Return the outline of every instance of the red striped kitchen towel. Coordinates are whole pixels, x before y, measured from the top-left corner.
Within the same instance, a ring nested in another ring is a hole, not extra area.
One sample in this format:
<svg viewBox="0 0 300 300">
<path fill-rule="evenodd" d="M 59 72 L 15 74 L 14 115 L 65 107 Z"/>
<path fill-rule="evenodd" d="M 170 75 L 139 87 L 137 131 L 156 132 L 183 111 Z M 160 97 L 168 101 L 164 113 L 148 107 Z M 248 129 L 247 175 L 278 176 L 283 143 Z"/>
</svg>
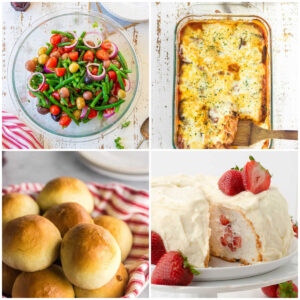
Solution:
<svg viewBox="0 0 300 300">
<path fill-rule="evenodd" d="M 15 116 L 2 110 L 2 145 L 3 149 L 42 149 L 43 147 L 34 136 L 30 128 L 22 122 Z"/>
<path fill-rule="evenodd" d="M 129 273 L 129 281 L 124 298 L 133 298 L 138 296 L 148 284 L 149 276 L 149 197 L 147 192 L 131 188 L 117 183 L 105 184 L 90 183 L 86 185 L 95 198 L 95 205 L 92 214 L 93 217 L 104 214 L 114 216 L 123 220 L 128 224 L 133 234 L 133 247 L 128 257 L 124 263 Z M 3 194 L 14 192 L 26 193 L 35 198 L 44 186 L 42 184 L 34 183 L 24 183 L 16 185 L 11 185 L 2 189 Z"/>
</svg>

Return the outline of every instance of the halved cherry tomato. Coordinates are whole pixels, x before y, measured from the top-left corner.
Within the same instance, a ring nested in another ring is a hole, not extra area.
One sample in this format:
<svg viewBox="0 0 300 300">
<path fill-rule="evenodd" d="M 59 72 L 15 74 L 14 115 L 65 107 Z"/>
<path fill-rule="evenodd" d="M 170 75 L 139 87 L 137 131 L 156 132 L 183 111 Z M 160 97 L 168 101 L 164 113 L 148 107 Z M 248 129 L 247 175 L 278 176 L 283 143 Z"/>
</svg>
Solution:
<svg viewBox="0 0 300 300">
<path fill-rule="evenodd" d="M 109 80 L 113 80 L 114 83 L 117 79 L 117 76 L 115 71 L 111 70 L 109 71 L 108 72 Z"/>
<path fill-rule="evenodd" d="M 37 97 L 31 93 L 31 91 L 29 91 L 30 96 L 35 97 L 33 98 Z"/>
<path fill-rule="evenodd" d="M 98 71 L 98 67 L 94 66 L 92 66 L 91 72 L 93 75 L 97 75 Z"/>
<path fill-rule="evenodd" d="M 94 60 L 94 53 L 90 50 L 89 50 L 84 54 L 83 59 L 85 61 L 93 62 Z"/>
<path fill-rule="evenodd" d="M 56 100 L 60 100 L 60 96 L 58 92 L 59 91 L 55 91 L 51 94 Z"/>
<path fill-rule="evenodd" d="M 49 88 L 49 84 L 45 83 L 44 82 L 43 86 L 41 86 L 42 84 L 39 85 L 39 88 L 41 88 L 40 91 L 43 92 L 48 90 Z"/>
<path fill-rule="evenodd" d="M 63 115 L 60 119 L 59 124 L 63 127 L 65 128 L 66 127 L 70 124 L 72 120 L 69 116 L 65 115 Z"/>
<path fill-rule="evenodd" d="M 60 43 L 62 38 L 60 34 L 54 34 L 52 37 L 51 35 L 50 42 L 52 45 L 56 45 Z"/>
<path fill-rule="evenodd" d="M 46 66 L 48 68 L 55 68 L 57 65 L 57 58 L 53 56 L 54 57 L 50 57 L 46 63 L 45 67 Z"/>
<path fill-rule="evenodd" d="M 62 77 L 65 73 L 65 68 L 55 68 L 55 72 L 58 77 Z"/>
<path fill-rule="evenodd" d="M 105 50 L 109 50 L 112 46 L 110 42 L 107 40 L 105 41 L 101 44 L 101 48 Z"/>
<path fill-rule="evenodd" d="M 120 89 L 119 83 L 117 81 L 115 84 L 114 82 L 113 89 L 113 95 L 116 96 L 117 96 L 118 92 Z"/>
<path fill-rule="evenodd" d="M 76 51 L 72 52 L 71 52 L 68 54 L 70 59 L 73 61 L 77 61 L 78 59 L 79 53 Z"/>
<path fill-rule="evenodd" d="M 108 108 L 104 110 L 103 109 L 103 113 L 108 115 L 114 112 L 115 110 L 115 108 Z"/>
<path fill-rule="evenodd" d="M 96 110 L 92 109 L 91 109 L 89 114 L 88 115 L 88 119 L 92 119 L 96 117 L 98 112 Z"/>
<path fill-rule="evenodd" d="M 60 112 L 60 107 L 56 105 L 51 105 L 50 110 L 51 114 L 56 115 L 58 115 Z"/>
<path fill-rule="evenodd" d="M 97 58 L 103 60 L 107 60 L 109 59 L 109 55 L 107 51 L 102 49 L 98 49 L 100 50 L 97 50 L 96 55 Z"/>
<path fill-rule="evenodd" d="M 61 54 L 60 55 L 64 54 L 65 52 L 63 48 L 64 47 L 58 47 L 57 51 Z"/>
</svg>

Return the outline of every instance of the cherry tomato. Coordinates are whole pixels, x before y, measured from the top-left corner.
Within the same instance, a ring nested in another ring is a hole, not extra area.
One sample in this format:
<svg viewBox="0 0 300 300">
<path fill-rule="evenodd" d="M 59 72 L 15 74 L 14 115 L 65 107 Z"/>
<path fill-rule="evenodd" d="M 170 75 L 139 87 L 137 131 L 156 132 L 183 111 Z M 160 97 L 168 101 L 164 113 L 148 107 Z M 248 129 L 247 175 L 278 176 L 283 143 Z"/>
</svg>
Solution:
<svg viewBox="0 0 300 300">
<path fill-rule="evenodd" d="M 52 37 L 51 35 L 50 42 L 52 45 L 56 45 L 60 43 L 62 38 L 60 34 L 54 34 Z"/>
<path fill-rule="evenodd" d="M 65 68 L 55 68 L 55 72 L 58 77 L 62 77 L 65 73 Z"/>
<path fill-rule="evenodd" d="M 93 75 L 97 75 L 98 71 L 98 67 L 94 66 L 92 66 L 92 68 L 91 72 Z"/>
<path fill-rule="evenodd" d="M 101 44 L 101 48 L 105 50 L 109 50 L 112 46 L 110 42 L 107 40 L 105 41 Z"/>
<path fill-rule="evenodd" d="M 30 96 L 35 97 L 37 97 L 31 93 L 31 91 L 29 91 Z"/>
<path fill-rule="evenodd" d="M 96 117 L 98 113 L 96 110 L 92 109 L 91 109 L 89 114 L 88 115 L 88 119 L 92 119 Z"/>
<path fill-rule="evenodd" d="M 53 56 L 54 57 L 50 57 L 46 63 L 45 67 L 46 66 L 48 68 L 55 68 L 57 65 L 57 58 Z"/>
<path fill-rule="evenodd" d="M 109 59 L 109 55 L 107 51 L 102 49 L 98 49 L 100 50 L 97 50 L 96 55 L 97 58 L 103 60 L 107 60 Z"/>
<path fill-rule="evenodd" d="M 94 53 L 90 50 L 89 50 L 84 54 L 83 59 L 84 61 L 88 61 L 93 62 L 94 60 Z"/>
<path fill-rule="evenodd" d="M 70 53 L 75 47 L 70 48 L 64 47 L 63 48 L 64 53 Z"/>
<path fill-rule="evenodd" d="M 45 83 L 44 82 L 43 86 L 41 86 L 42 84 L 39 85 L 39 88 L 41 88 L 40 91 L 43 92 L 48 90 L 49 88 L 49 84 Z"/>
<path fill-rule="evenodd" d="M 104 110 L 103 109 L 103 113 L 108 115 L 114 112 L 115 110 L 114 106 L 113 108 L 108 108 Z"/>
<path fill-rule="evenodd" d="M 51 114 L 56 115 L 58 115 L 60 112 L 60 107 L 56 105 L 52 105 L 50 108 L 50 110 Z"/>
<path fill-rule="evenodd" d="M 114 83 L 117 79 L 117 76 L 115 71 L 111 70 L 112 71 L 108 71 L 109 80 L 113 80 Z"/>
<path fill-rule="evenodd" d="M 63 115 L 60 119 L 59 124 L 63 127 L 65 128 L 66 127 L 70 124 L 72 120 L 69 116 L 65 115 Z"/>
<path fill-rule="evenodd" d="M 70 59 L 73 61 L 77 61 L 78 59 L 79 54 L 78 53 L 77 51 L 73 51 L 75 52 L 71 52 L 68 54 Z"/>
<path fill-rule="evenodd" d="M 117 81 L 115 84 L 114 82 L 113 89 L 113 95 L 117 96 L 118 92 L 120 89 L 119 83 Z"/>
<path fill-rule="evenodd" d="M 51 94 L 56 100 L 60 100 L 60 96 L 58 92 L 59 91 L 55 91 Z"/>
<path fill-rule="evenodd" d="M 61 55 L 65 53 L 64 49 L 61 47 L 60 46 L 57 50 L 60 54 Z"/>
</svg>

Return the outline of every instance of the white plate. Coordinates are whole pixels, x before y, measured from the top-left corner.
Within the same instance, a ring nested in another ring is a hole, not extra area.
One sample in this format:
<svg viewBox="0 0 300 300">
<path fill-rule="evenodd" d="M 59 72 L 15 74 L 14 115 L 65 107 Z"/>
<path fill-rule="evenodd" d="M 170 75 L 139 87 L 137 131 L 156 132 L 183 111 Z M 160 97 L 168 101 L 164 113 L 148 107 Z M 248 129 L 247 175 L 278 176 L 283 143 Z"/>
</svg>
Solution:
<svg viewBox="0 0 300 300">
<path fill-rule="evenodd" d="M 125 3 L 117 2 L 105 2 L 101 3 L 105 9 L 111 13 L 113 15 L 114 15 L 119 18 L 128 21 L 132 21 L 136 22 L 145 21 L 149 19 L 149 4 L 146 2 L 128 2 L 126 1 Z"/>
<path fill-rule="evenodd" d="M 148 151 L 87 151 L 80 151 L 79 154 L 92 165 L 97 168 L 103 169 L 108 172 L 128 174 L 133 175 L 148 175 L 149 171 L 149 158 Z"/>
</svg>

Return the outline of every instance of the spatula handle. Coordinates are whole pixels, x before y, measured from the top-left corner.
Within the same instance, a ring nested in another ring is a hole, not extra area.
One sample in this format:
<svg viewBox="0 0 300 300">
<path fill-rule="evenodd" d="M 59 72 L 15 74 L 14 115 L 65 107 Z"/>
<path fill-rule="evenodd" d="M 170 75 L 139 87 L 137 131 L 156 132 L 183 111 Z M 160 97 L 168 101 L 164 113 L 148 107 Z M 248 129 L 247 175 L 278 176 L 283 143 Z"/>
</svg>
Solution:
<svg viewBox="0 0 300 300">
<path fill-rule="evenodd" d="M 270 138 L 279 139 L 296 140 L 298 140 L 298 131 L 294 130 L 273 130 L 268 132 Z"/>
</svg>

